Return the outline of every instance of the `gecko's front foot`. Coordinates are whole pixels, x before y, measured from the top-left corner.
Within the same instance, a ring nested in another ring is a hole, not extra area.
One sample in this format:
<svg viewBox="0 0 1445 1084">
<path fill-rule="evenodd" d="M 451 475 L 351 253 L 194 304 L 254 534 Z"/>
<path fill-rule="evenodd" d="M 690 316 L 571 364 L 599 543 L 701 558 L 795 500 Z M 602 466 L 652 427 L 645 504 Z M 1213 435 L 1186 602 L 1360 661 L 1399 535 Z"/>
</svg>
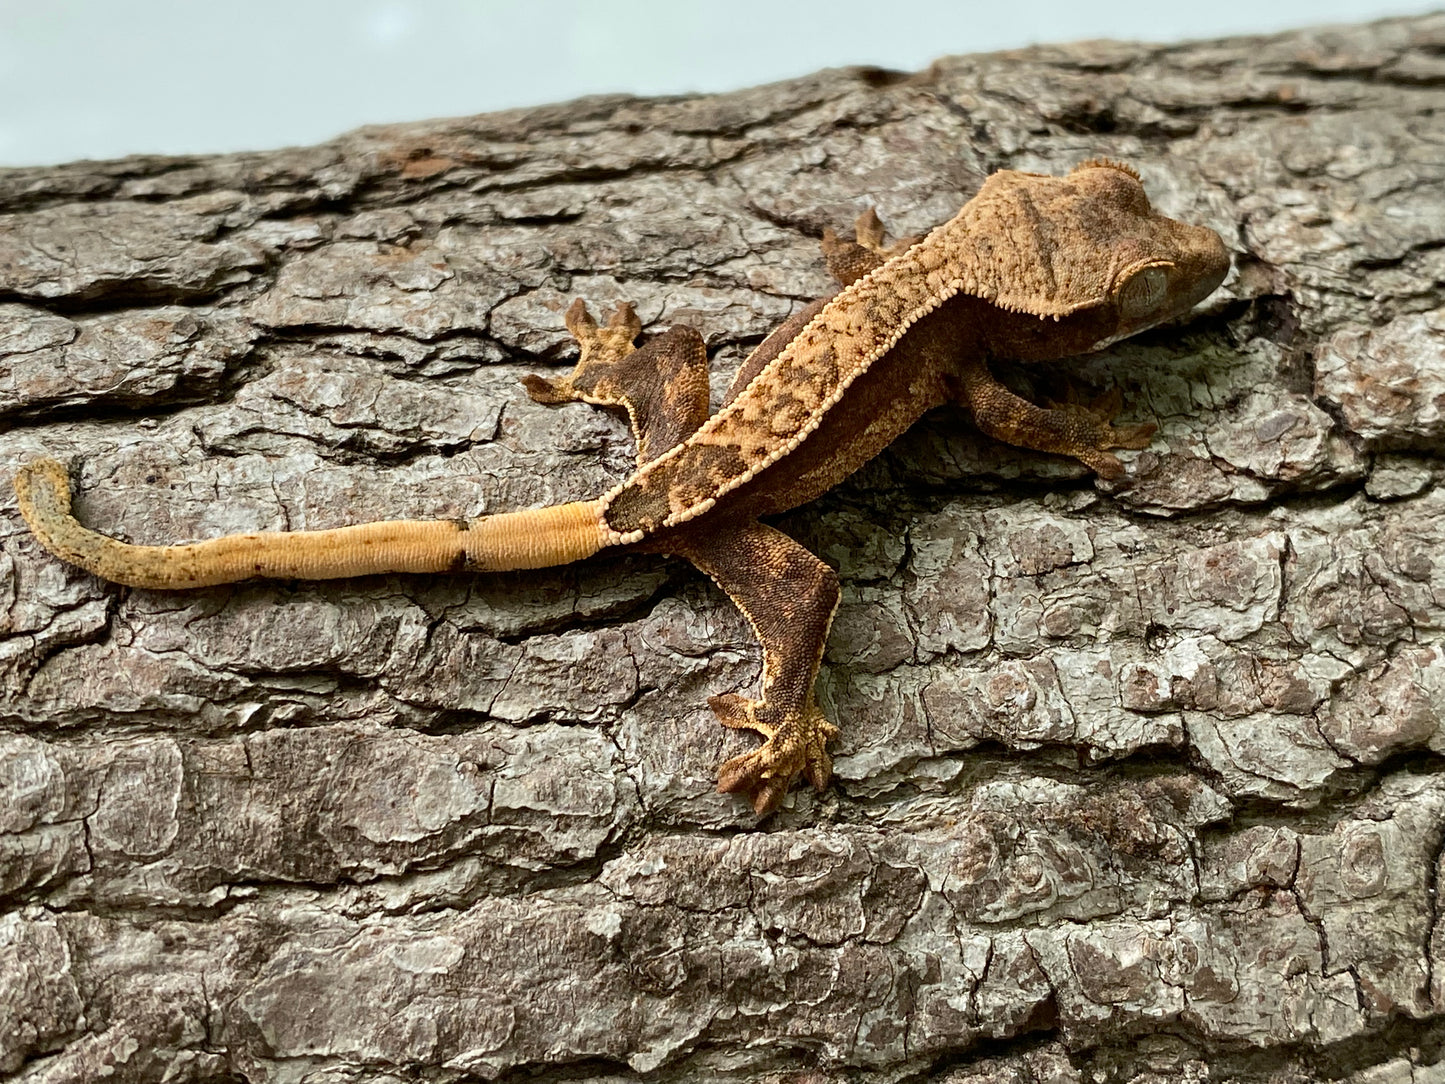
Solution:
<svg viewBox="0 0 1445 1084">
<path fill-rule="evenodd" d="M 1148 446 L 1158 427 L 1153 423 L 1114 425 L 1113 421 L 1122 408 L 1122 395 L 1116 387 L 1085 404 L 1064 404 L 1057 408 L 1076 417 L 1076 430 L 1084 434 L 1073 454 L 1106 480 L 1117 480 L 1125 475 L 1123 464 L 1109 449 L 1140 450 Z"/>
<path fill-rule="evenodd" d="M 728 727 L 754 729 L 767 739 L 759 749 L 730 759 L 719 767 L 718 792 L 745 794 L 758 815 L 763 816 L 776 809 L 800 773 L 820 792 L 826 788 L 832 773 L 832 762 L 826 746 L 841 733 L 815 705 L 810 704 L 800 713 L 771 712 L 766 704 L 735 694 L 710 697 L 709 705 L 722 723 Z"/>
</svg>

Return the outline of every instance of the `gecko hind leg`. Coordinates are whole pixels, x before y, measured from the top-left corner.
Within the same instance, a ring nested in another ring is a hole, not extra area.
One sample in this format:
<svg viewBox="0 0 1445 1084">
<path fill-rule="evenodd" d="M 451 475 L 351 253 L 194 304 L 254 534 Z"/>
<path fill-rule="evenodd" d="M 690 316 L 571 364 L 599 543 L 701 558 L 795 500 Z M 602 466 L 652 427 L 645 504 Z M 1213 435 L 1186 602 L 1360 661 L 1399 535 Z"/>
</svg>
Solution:
<svg viewBox="0 0 1445 1084">
<path fill-rule="evenodd" d="M 1115 426 L 1111 423 L 1121 404 L 1121 397 L 1116 389 L 1087 404 L 1065 404 L 1050 408 L 1041 407 L 1015 394 L 996 380 L 980 358 L 962 364 L 960 398 L 971 411 L 976 424 L 986 435 L 1018 447 L 1075 457 L 1107 480 L 1124 476 L 1124 466 L 1108 449 L 1141 449 L 1147 446 L 1157 427 L 1152 423 Z"/>
<path fill-rule="evenodd" d="M 626 409 L 636 442 L 639 467 L 690 436 L 707 419 L 709 398 L 708 365 L 704 343 L 695 329 L 680 325 L 651 338 L 639 349 L 632 344 L 642 329 L 631 302 L 620 303 L 601 327 L 593 318 L 580 298 L 572 303 L 565 315 L 566 326 L 580 346 L 581 356 L 571 375 L 552 380 L 531 374 L 521 380 L 533 400 L 548 404 L 577 401 Z"/>
<path fill-rule="evenodd" d="M 732 693 L 714 697 L 708 703 L 724 726 L 757 730 L 765 739 L 762 747 L 724 762 L 719 769 L 718 791 L 744 793 L 760 816 L 775 810 L 800 773 L 820 792 L 831 779 L 832 765 L 826 746 L 840 733 L 816 705 L 814 686 L 828 632 L 841 594 L 835 571 L 800 544 L 774 528 L 753 521 L 715 529 L 675 549 L 713 579 L 742 611 L 759 639 L 763 650 L 762 697 L 756 700 Z"/>
</svg>

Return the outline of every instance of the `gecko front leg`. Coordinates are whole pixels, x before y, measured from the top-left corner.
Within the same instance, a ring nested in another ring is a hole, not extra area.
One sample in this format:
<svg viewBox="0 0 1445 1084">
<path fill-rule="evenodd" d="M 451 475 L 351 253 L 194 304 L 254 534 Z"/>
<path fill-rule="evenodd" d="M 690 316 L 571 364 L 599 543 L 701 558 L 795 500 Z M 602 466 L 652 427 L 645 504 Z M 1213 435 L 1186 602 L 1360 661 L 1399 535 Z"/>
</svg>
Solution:
<svg viewBox="0 0 1445 1084">
<path fill-rule="evenodd" d="M 1017 395 L 996 380 L 983 360 L 975 358 L 960 363 L 959 397 L 970 410 L 979 429 L 987 435 L 1014 446 L 1074 457 L 1106 479 L 1117 479 L 1125 473 L 1122 463 L 1108 449 L 1140 449 L 1146 447 L 1157 427 L 1151 423 L 1117 426 L 1110 424 L 1119 404 L 1117 396 L 1109 396 L 1092 407 L 1073 404 L 1063 407 L 1043 408 Z"/>
<path fill-rule="evenodd" d="M 531 399 L 548 404 L 577 401 L 626 409 L 637 446 L 637 460 L 639 467 L 686 439 L 707 420 L 709 400 L 708 365 L 704 343 L 695 329 L 680 325 L 651 338 L 640 348 L 633 347 L 642 327 L 630 302 L 620 303 L 602 327 L 597 324 L 580 298 L 569 307 L 564 317 L 567 328 L 579 344 L 581 356 L 572 373 L 556 380 L 530 375 L 521 380 Z"/>
<path fill-rule="evenodd" d="M 758 701 L 733 693 L 710 698 L 710 707 L 725 726 L 757 730 L 766 740 L 760 748 L 728 760 L 719 768 L 719 791 L 744 793 L 760 816 L 775 810 L 800 773 L 821 792 L 831 778 L 832 766 L 826 745 L 840 733 L 815 703 L 814 685 L 829 630 L 841 594 L 837 577 L 831 568 L 797 542 L 776 529 L 754 521 L 713 526 L 668 549 L 691 560 L 729 595 L 750 623 L 763 648 L 762 697 Z"/>
</svg>

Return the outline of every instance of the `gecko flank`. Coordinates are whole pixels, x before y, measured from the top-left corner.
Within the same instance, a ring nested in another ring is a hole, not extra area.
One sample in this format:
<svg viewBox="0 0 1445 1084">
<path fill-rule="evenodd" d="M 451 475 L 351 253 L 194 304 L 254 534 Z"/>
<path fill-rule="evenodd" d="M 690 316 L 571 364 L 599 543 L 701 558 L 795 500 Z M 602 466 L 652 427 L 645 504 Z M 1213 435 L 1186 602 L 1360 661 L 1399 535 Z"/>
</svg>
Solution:
<svg viewBox="0 0 1445 1084">
<path fill-rule="evenodd" d="M 1011 171 L 995 173 L 953 219 L 921 238 L 884 248 L 882 227 L 871 211 L 860 218 L 854 243 L 824 235 L 824 254 L 840 289 L 802 309 L 773 332 L 742 365 L 718 413 L 708 416 L 707 358 L 699 332 L 680 326 L 634 347 L 642 327 L 627 303 L 598 326 L 579 299 L 565 316 L 582 354 L 572 374 L 559 379 L 525 378 L 526 391 L 540 402 L 580 401 L 626 409 L 637 443 L 637 468 L 627 480 L 595 500 L 460 521 L 386 521 L 324 531 L 242 534 L 189 545 L 135 547 L 92 531 L 72 517 L 66 469 L 51 459 L 28 463 L 15 478 L 21 511 L 37 538 L 52 553 L 106 579 L 144 588 L 183 589 L 259 577 L 321 579 L 378 573 L 526 569 L 569 563 L 608 548 L 682 555 L 713 579 L 746 615 L 763 647 L 760 698 L 728 693 L 709 702 L 722 724 L 760 732 L 763 745 L 720 766 L 719 789 L 746 795 L 760 815 L 776 808 L 799 774 L 821 790 L 832 776 L 828 744 L 839 733 L 815 703 L 814 683 L 839 594 L 838 577 L 824 562 L 760 518 L 809 502 L 862 466 L 925 412 L 948 401 L 964 405 L 982 432 L 1016 446 L 1075 457 L 1104 477 L 1119 477 L 1123 468 L 1110 449 L 1145 447 L 1154 425 L 1114 426 L 1103 412 L 1077 406 L 1043 409 L 1006 390 L 987 368 L 991 358 L 1045 361 L 1086 353 L 1186 312 L 1222 282 L 1230 262 L 1219 235 L 1154 213 L 1135 171 L 1117 163 L 1090 160 L 1061 178 Z"/>
</svg>

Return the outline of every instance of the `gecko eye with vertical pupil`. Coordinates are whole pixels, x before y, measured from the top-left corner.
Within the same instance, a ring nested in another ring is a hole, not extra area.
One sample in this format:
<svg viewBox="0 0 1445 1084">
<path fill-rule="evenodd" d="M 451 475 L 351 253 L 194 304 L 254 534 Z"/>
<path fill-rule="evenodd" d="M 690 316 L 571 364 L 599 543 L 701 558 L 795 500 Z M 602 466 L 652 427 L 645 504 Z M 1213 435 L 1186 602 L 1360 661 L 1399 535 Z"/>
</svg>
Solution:
<svg viewBox="0 0 1445 1084">
<path fill-rule="evenodd" d="M 1140 269 L 1126 279 L 1118 289 L 1118 304 L 1121 314 L 1127 319 L 1146 315 L 1158 308 L 1164 300 L 1167 292 L 1168 275 L 1165 266 L 1151 265 Z"/>
</svg>

